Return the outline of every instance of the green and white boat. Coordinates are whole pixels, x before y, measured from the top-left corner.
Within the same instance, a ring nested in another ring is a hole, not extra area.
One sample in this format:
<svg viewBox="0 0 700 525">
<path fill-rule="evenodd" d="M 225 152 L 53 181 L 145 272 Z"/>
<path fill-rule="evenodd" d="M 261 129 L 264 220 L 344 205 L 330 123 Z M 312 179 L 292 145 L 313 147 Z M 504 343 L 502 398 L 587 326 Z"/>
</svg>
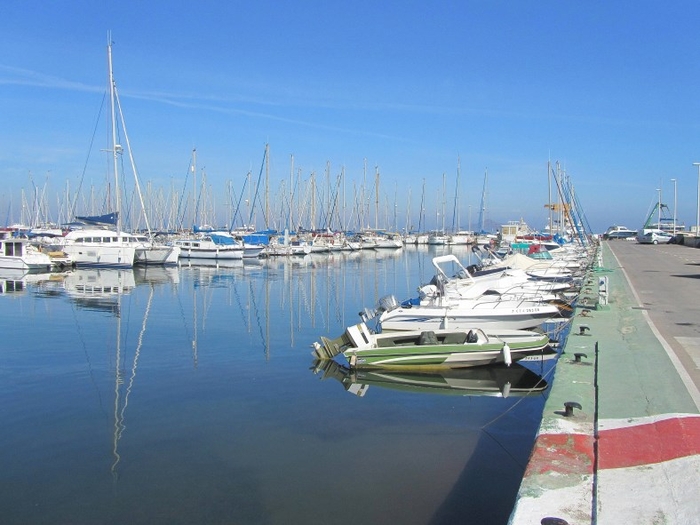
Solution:
<svg viewBox="0 0 700 525">
<path fill-rule="evenodd" d="M 481 329 L 460 330 L 446 329 L 427 331 L 413 331 L 374 333 L 369 330 L 364 322 L 348 327 L 340 337 L 332 339 L 321 336 L 321 343 L 315 341 L 313 355 L 318 359 L 330 359 L 342 353 L 349 363 L 350 368 L 415 369 L 434 370 L 454 368 L 463 368 L 504 363 L 508 365 L 523 358 L 551 353 L 548 336 L 538 332 L 522 330 L 502 330 L 496 335 L 487 334 Z"/>
</svg>

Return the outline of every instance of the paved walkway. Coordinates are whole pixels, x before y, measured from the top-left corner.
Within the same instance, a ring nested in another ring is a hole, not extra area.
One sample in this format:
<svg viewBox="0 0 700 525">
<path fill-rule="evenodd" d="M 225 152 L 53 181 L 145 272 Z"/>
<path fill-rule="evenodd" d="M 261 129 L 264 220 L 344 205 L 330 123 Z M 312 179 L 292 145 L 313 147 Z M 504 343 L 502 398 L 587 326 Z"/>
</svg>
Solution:
<svg viewBox="0 0 700 525">
<path fill-rule="evenodd" d="M 642 245 L 628 241 L 604 242 L 597 268 L 586 281 L 564 353 L 560 359 L 535 445 L 510 522 L 514 525 L 546 523 L 545 518 L 557 518 L 568 524 L 700 524 L 700 352 L 700 250 L 676 245 Z"/>
</svg>

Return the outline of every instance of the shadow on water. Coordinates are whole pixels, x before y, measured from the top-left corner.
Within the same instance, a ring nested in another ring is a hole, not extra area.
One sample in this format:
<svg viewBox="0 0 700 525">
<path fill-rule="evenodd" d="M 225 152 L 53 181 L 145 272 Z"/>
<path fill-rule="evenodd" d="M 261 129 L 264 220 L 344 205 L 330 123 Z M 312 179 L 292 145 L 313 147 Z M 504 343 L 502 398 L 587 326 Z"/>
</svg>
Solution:
<svg viewBox="0 0 700 525">
<path fill-rule="evenodd" d="M 519 488 L 537 427 L 535 422 L 527 436 L 523 436 L 521 428 L 519 440 L 504 436 L 502 431 L 491 432 L 483 428 L 475 448 L 458 479 L 443 503 L 437 510 L 430 521 L 430 525 L 451 525 L 456 523 L 473 524 L 490 524 L 507 523 L 512 508 Z M 513 498 L 511 503 L 503 501 L 506 494 Z M 507 441 L 508 445 L 504 446 L 502 440 Z"/>
</svg>

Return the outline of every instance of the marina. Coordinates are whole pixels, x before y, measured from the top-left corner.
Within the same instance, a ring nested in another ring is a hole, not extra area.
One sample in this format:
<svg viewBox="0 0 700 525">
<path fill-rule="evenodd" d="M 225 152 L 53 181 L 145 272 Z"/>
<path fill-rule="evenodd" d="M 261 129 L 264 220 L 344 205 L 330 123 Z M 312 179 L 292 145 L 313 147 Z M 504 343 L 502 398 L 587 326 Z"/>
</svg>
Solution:
<svg viewBox="0 0 700 525">
<path fill-rule="evenodd" d="M 515 254 L 498 256 L 469 245 L 406 245 L 397 249 L 330 250 L 313 254 L 216 260 L 182 257 L 177 265 L 135 265 L 129 268 L 55 268 L 50 272 L 3 268 L 0 310 L 10 329 L 2 385 L 4 396 L 19 401 L 10 408 L 1 445 L 14 453 L 3 476 L 7 523 L 145 523 L 164 520 L 176 523 L 254 523 L 381 522 L 386 514 L 404 523 L 453 523 L 457 516 L 477 517 L 490 523 L 524 523 L 547 518 L 595 523 L 630 512 L 616 491 L 652 491 L 659 483 L 639 474 L 638 468 L 675 469 L 688 473 L 668 477 L 664 495 L 637 511 L 641 523 L 649 514 L 673 516 L 673 523 L 693 523 L 684 517 L 700 511 L 695 502 L 679 495 L 684 476 L 697 476 L 699 400 L 694 310 L 685 306 L 686 323 L 675 305 L 694 301 L 684 284 L 660 275 L 694 278 L 698 260 L 693 237 L 683 236 L 669 244 L 592 240 L 586 256 L 552 247 L 544 259 L 537 240 L 511 239 Z M 459 322 L 459 313 L 472 301 L 503 302 L 512 315 L 526 316 L 489 323 L 480 318 Z M 606 448 L 624 439 L 626 426 L 644 448 L 661 447 L 660 455 L 632 452 L 628 462 Z M 598 352 L 622 336 L 638 355 L 613 362 Z M 397 327 L 387 315 L 399 311 L 428 320 L 427 325 Z M 555 296 L 557 314 L 533 319 L 530 304 L 550 305 Z M 673 431 L 677 446 L 654 445 L 654 436 L 643 429 L 652 424 L 659 437 Z M 333 514 L 349 495 L 363 503 L 347 517 Z M 638 406 L 615 393 L 622 386 L 652 404 Z M 619 365 L 636 370 L 633 381 L 620 380 L 614 371 Z M 543 274 L 527 263 L 517 270 L 517 255 L 547 266 Z M 547 277 L 552 267 L 568 273 L 567 279 Z M 442 309 L 434 324 L 424 308 Z M 562 490 L 577 506 L 561 506 Z M 315 487 L 321 485 L 330 492 L 319 501 Z M 644 280 L 645 271 L 659 274 L 651 285 Z M 651 309 L 650 336 L 642 324 Z"/>
<path fill-rule="evenodd" d="M 619 6 L 476 6 L 458 2 L 443 10 L 417 4 L 396 9 L 325 5 L 322 10 L 295 5 L 199 6 L 193 12 L 155 3 L 134 27 L 126 15 L 143 7 L 10 9 L 3 80 L 4 225 L 0 230 L 0 314 L 4 329 L 0 389 L 4 404 L 0 506 L 3 524 L 203 524 L 298 525 L 484 523 L 498 525 L 696 524 L 700 513 L 700 309 L 697 302 L 700 258 L 700 162 L 695 162 L 694 83 L 663 72 L 696 71 L 687 54 L 694 16 L 674 9 L 626 10 Z M 624 17 L 632 35 L 655 33 L 653 44 L 604 29 Z M 94 35 L 107 30 L 106 66 Z M 110 21 L 116 26 L 118 87 L 115 73 Z M 553 45 L 549 28 L 569 28 Z M 497 45 L 482 45 L 493 34 L 504 35 Z"/>
<path fill-rule="evenodd" d="M 506 523 L 532 446 L 555 361 L 542 361 L 492 369 L 398 377 L 389 374 L 359 377 L 319 370 L 311 354 L 311 343 L 321 334 L 335 335 L 346 326 L 358 322 L 358 304 L 372 304 L 388 292 L 410 297 L 417 282 L 427 282 L 435 271 L 430 260 L 448 248 L 406 247 L 399 250 L 367 250 L 201 264 L 182 263 L 177 266 L 142 266 L 131 269 L 76 269 L 64 272 L 7 275 L 12 283 L 0 297 L 0 309 L 6 328 L 0 386 L 3 398 L 11 401 L 4 412 L 2 492 L 3 523 L 343 523 L 395 521 L 403 523 L 454 523 L 454 516 L 472 516 L 496 523 Z M 451 252 L 467 262 L 470 252 L 467 247 L 451 247 Z M 346 389 L 366 391 L 365 396 L 349 395 Z M 359 502 L 348 512 L 348 500 Z"/>
</svg>

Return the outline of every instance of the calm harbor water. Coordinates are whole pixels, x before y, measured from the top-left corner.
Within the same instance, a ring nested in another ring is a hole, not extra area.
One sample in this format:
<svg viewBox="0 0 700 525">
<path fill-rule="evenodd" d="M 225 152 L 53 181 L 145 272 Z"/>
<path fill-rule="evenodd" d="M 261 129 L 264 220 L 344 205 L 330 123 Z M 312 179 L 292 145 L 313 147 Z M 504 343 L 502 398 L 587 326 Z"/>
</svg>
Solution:
<svg viewBox="0 0 700 525">
<path fill-rule="evenodd" d="M 402 299 L 415 295 L 418 284 L 431 279 L 434 250 L 407 248 L 395 251 L 374 251 L 238 262 L 228 267 L 185 265 L 175 268 L 150 268 L 125 271 L 77 270 L 65 275 L 34 275 L 0 294 L 0 309 L 4 330 L 0 371 L 0 396 L 3 400 L 3 430 L 0 434 L 0 520 L 5 524 L 219 523 L 234 524 L 402 524 L 505 523 L 511 510 L 540 419 L 546 391 L 521 396 L 511 369 L 464 373 L 452 379 L 452 385 L 478 385 L 503 390 L 506 383 L 511 385 L 508 397 L 486 396 L 464 390 L 410 388 L 391 379 L 367 380 L 364 396 L 353 395 L 339 370 L 315 370 L 309 345 L 321 335 L 336 336 L 359 319 L 358 312 L 390 292 Z M 453 251 L 465 261 L 469 252 Z M 534 370 L 553 365 L 528 365 Z"/>
</svg>

